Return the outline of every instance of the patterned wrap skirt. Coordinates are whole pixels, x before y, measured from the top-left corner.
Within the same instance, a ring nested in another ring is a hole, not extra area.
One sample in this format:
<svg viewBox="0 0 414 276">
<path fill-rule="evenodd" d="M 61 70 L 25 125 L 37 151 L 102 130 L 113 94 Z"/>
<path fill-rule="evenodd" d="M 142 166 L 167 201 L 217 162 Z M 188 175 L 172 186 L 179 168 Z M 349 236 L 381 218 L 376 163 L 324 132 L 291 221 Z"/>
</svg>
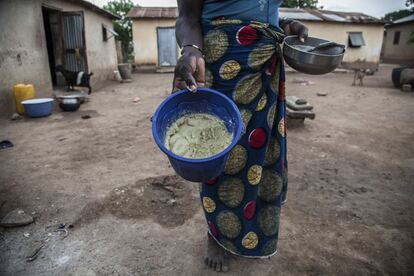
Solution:
<svg viewBox="0 0 414 276">
<path fill-rule="evenodd" d="M 218 177 L 201 184 L 201 199 L 210 234 L 224 249 L 236 255 L 255 258 L 270 257 L 276 253 L 278 240 L 281 207 L 286 198 L 287 184 L 287 174 L 285 116 L 285 76 L 280 45 L 284 35 L 277 29 L 260 22 L 245 22 L 233 19 L 217 19 L 203 24 L 203 29 L 206 70 L 206 86 L 221 92 L 233 100 L 239 108 L 245 125 L 245 130 L 236 147 L 231 151 L 223 173 Z"/>
</svg>

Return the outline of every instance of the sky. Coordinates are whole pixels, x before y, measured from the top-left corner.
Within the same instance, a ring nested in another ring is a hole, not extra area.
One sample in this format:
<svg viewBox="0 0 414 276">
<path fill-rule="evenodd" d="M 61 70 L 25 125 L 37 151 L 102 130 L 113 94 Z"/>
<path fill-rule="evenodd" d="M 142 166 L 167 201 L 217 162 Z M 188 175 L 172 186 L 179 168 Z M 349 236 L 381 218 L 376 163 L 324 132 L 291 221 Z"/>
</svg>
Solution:
<svg viewBox="0 0 414 276">
<path fill-rule="evenodd" d="M 405 0 L 319 0 L 319 5 L 324 6 L 324 9 L 331 10 L 353 12 L 360 12 L 377 17 L 383 17 L 386 13 L 405 8 Z M 176 6 L 176 0 L 132 0 L 133 2 L 142 6 Z M 109 0 L 89 0 L 97 5 L 101 6 L 105 4 Z"/>
</svg>

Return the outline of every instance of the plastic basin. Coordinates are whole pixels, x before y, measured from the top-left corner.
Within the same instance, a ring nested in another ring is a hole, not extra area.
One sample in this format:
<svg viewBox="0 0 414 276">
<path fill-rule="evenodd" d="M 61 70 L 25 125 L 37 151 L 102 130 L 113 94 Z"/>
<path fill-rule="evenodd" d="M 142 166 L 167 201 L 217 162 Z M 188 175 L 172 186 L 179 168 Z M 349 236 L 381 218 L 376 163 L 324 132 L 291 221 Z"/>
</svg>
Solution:
<svg viewBox="0 0 414 276">
<path fill-rule="evenodd" d="M 34 99 L 26 100 L 21 102 L 23 105 L 27 116 L 32 117 L 43 117 L 48 116 L 52 113 L 53 109 L 53 104 L 54 100 L 51 98 L 37 98 L 39 99 Z"/>
<path fill-rule="evenodd" d="M 195 93 L 184 90 L 175 93 L 165 99 L 157 109 L 152 119 L 152 131 L 154 139 L 159 148 L 167 155 L 172 166 L 178 175 L 191 182 L 205 182 L 214 178 L 221 174 L 223 170 L 230 152 L 236 145 L 239 140 L 244 127 L 240 112 L 238 108 L 232 100 L 220 92 L 205 88 L 199 88 Z M 216 116 L 223 120 L 229 132 L 233 134 L 233 139 L 231 144 L 223 151 L 209 158 L 194 159 L 178 156 L 167 149 L 164 144 L 165 140 L 165 135 L 168 128 L 177 118 L 189 113 L 208 113 Z"/>
</svg>

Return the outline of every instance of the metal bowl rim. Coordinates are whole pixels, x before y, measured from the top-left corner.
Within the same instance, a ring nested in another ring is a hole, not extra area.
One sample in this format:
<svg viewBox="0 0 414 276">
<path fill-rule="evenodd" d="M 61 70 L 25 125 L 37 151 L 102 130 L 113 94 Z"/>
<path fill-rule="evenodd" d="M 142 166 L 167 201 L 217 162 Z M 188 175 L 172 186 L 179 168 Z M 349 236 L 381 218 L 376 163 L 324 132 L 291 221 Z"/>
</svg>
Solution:
<svg viewBox="0 0 414 276">
<path fill-rule="evenodd" d="M 311 64 L 306 63 L 303 67 L 303 63 L 299 64 L 295 61 L 297 60 L 290 58 L 292 57 L 287 57 L 290 59 L 285 61 L 289 66 L 298 71 L 306 74 L 319 75 L 325 74 L 329 73 L 333 71 L 337 68 L 337 65 L 324 66 L 323 68 L 317 68 L 310 66 Z"/>
<path fill-rule="evenodd" d="M 342 61 L 343 59 L 343 55 L 335 56 L 318 56 L 308 55 L 298 52 L 297 52 L 291 48 L 287 48 L 283 53 L 283 57 L 291 59 L 297 61 L 298 61 L 298 55 L 305 55 L 300 62 L 300 63 L 318 67 L 322 64 L 324 66 L 335 66 L 339 65 Z M 315 60 L 319 62 L 316 65 Z"/>
<path fill-rule="evenodd" d="M 286 42 L 286 39 L 290 38 L 294 38 L 299 36 L 286 36 L 284 42 L 283 41 L 284 46 L 288 47 L 293 50 L 296 51 L 311 55 L 325 57 L 339 57 L 344 55 L 346 50 L 344 48 L 342 53 L 337 55 L 332 55 L 322 54 L 310 52 L 304 51 L 294 47 L 294 45 L 292 45 Z M 307 37 L 309 38 L 313 38 L 323 40 L 323 39 L 318 38 L 314 37 Z M 327 41 L 326 39 L 325 41 Z"/>
<path fill-rule="evenodd" d="M 55 95 L 56 98 L 86 98 L 86 95 L 76 94 L 71 94 L 73 95 L 67 94 L 69 95 Z"/>
</svg>

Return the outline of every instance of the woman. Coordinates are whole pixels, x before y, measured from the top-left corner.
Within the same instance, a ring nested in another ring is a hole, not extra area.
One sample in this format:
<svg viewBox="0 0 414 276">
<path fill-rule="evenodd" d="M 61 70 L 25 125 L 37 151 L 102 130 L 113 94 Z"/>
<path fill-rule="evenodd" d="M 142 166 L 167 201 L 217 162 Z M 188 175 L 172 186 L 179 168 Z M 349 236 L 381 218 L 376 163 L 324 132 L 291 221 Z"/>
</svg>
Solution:
<svg viewBox="0 0 414 276">
<path fill-rule="evenodd" d="M 194 91 L 199 86 L 205 86 L 220 91 L 235 101 L 241 112 L 246 128 L 244 133 L 238 144 L 231 152 L 224 171 L 219 177 L 202 184 L 201 193 L 202 203 L 209 229 L 207 243 L 206 265 L 217 271 L 228 271 L 227 253 L 254 258 L 270 257 L 276 253 L 279 225 L 280 208 L 286 197 L 287 183 L 286 139 L 285 130 L 285 78 L 280 46 L 285 35 L 298 35 L 304 41 L 307 36 L 307 28 L 299 22 L 290 20 L 280 20 L 277 15 L 281 0 L 178 0 L 179 16 L 176 25 L 177 40 L 182 49 L 182 54 L 175 69 L 174 84 L 175 89 L 187 88 Z"/>
</svg>

